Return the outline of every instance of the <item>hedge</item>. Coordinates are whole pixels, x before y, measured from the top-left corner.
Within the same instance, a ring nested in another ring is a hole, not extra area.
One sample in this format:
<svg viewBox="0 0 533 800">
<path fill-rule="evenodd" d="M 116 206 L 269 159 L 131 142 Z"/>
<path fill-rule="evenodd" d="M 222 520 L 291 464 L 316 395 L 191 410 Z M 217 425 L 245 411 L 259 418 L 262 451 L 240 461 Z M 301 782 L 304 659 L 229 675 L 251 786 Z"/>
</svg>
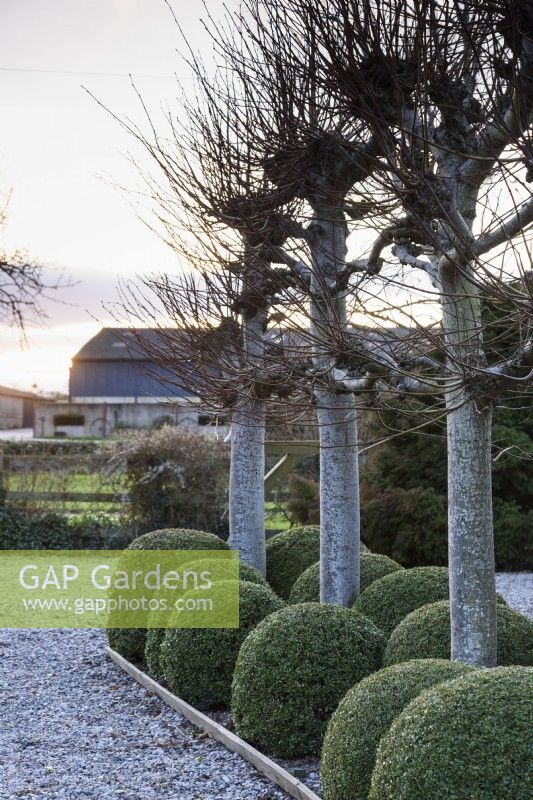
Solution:
<svg viewBox="0 0 533 800">
<path fill-rule="evenodd" d="M 324 800 L 367 800 L 376 754 L 380 739 L 403 709 L 424 690 L 433 685 L 459 676 L 472 669 L 466 665 L 445 660 L 430 659 L 412 661 L 384 669 L 366 678 L 350 690 L 343 699 L 329 722 L 322 751 L 321 767 L 324 795 Z"/>
<path fill-rule="evenodd" d="M 360 561 L 360 588 L 363 592 L 372 582 L 389 573 L 403 569 L 401 565 L 386 556 L 367 553 L 362 553 Z M 318 561 L 302 573 L 293 586 L 289 598 L 289 603 L 293 604 L 307 602 L 320 602 L 320 565 Z"/>
<path fill-rule="evenodd" d="M 168 629 L 160 648 L 159 662 L 170 690 L 189 703 L 202 710 L 229 705 L 234 667 L 241 644 L 251 630 L 266 616 L 282 608 L 284 604 L 268 587 L 243 581 L 239 581 L 239 629 L 204 629 L 196 628 Z"/>
<path fill-rule="evenodd" d="M 532 795 L 531 768 L 531 721 L 533 717 L 533 670 L 522 667 L 505 667 L 472 673 L 429 689 L 408 705 L 380 742 L 368 800 L 499 800 L 530 800 Z"/>
<path fill-rule="evenodd" d="M 232 693 L 232 714 L 238 735 L 258 746 L 260 750 L 286 758 L 318 754 L 328 720 L 347 690 L 380 666 L 385 640 L 383 635 L 370 620 L 351 610 L 339 606 L 308 603 L 287 607 L 264 620 L 244 641 L 236 663 Z"/>
<path fill-rule="evenodd" d="M 407 661 L 413 658 L 450 658 L 451 644 L 450 602 L 440 601 L 420 608 L 407 615 L 392 633 L 385 650 L 384 664 L 389 665 Z M 500 603 L 497 607 L 497 662 L 499 666 L 516 665 L 533 666 L 533 621 Z"/>
<path fill-rule="evenodd" d="M 69 525 L 67 517 L 53 512 L 48 512 L 29 516 L 16 507 L 8 506 L 0 509 L 0 550 L 23 549 L 54 550 L 73 549 L 77 544 L 77 538 L 74 531 Z"/>
</svg>

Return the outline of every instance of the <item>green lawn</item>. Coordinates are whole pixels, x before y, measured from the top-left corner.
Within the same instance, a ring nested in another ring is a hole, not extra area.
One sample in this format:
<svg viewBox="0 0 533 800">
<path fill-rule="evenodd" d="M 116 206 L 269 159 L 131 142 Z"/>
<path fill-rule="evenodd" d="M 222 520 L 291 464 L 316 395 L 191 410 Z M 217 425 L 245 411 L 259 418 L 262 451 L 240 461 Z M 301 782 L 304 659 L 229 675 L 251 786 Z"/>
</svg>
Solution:
<svg viewBox="0 0 533 800">
<path fill-rule="evenodd" d="M 266 530 L 287 530 L 290 526 L 290 522 L 283 510 L 280 510 L 280 504 L 267 501 L 265 504 L 265 526 Z"/>
<path fill-rule="evenodd" d="M 44 471 L 31 473 L 15 472 L 6 474 L 5 479 L 6 490 L 14 492 L 51 492 L 114 493 L 121 491 L 121 481 L 116 479 L 112 481 L 106 476 L 98 473 L 74 472 L 67 474 L 59 472 Z M 74 500 L 72 501 L 37 501 L 37 504 L 51 511 L 71 511 L 75 510 L 92 511 L 114 511 L 120 506 L 120 502 L 115 501 L 107 502 L 98 502 Z"/>
<path fill-rule="evenodd" d="M 120 492 L 125 485 L 123 481 L 116 477 L 112 480 L 105 475 L 98 473 L 77 472 L 63 473 L 43 470 L 42 472 L 25 473 L 21 472 L 5 473 L 7 491 L 32 492 L 56 492 L 113 493 Z M 75 510 L 90 511 L 101 511 L 105 512 L 117 510 L 120 506 L 120 502 L 95 502 L 74 500 L 76 501 L 39 501 L 40 505 L 51 511 L 71 511 Z M 268 501 L 265 504 L 265 526 L 267 530 L 287 530 L 290 526 L 290 522 L 283 510 L 284 503 Z"/>
</svg>

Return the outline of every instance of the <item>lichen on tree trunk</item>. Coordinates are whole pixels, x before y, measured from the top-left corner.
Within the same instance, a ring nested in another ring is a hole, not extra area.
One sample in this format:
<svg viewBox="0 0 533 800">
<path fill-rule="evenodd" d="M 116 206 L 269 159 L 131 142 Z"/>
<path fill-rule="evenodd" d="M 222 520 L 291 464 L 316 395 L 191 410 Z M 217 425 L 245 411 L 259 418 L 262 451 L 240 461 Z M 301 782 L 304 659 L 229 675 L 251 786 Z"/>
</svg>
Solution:
<svg viewBox="0 0 533 800">
<path fill-rule="evenodd" d="M 497 649 L 495 569 L 492 504 L 491 449 L 492 406 L 483 394 L 478 377 L 484 362 L 480 300 L 474 282 L 469 280 L 468 265 L 463 265 L 460 271 L 456 265 L 445 262 L 441 267 L 443 322 L 449 357 L 449 366 L 464 386 L 449 389 L 446 398 L 448 413 L 448 524 L 451 620 L 451 659 L 478 666 L 489 667 L 496 665 Z"/>
<path fill-rule="evenodd" d="M 487 667 L 496 666 L 496 600 L 491 481 L 491 431 L 492 415 L 490 407 L 482 410 L 477 410 L 473 401 L 468 402 L 450 413 L 448 421 L 448 481 L 449 503 L 449 562 L 452 641 L 451 659 L 474 665 Z"/>
<path fill-rule="evenodd" d="M 265 441 L 265 404 L 257 400 L 250 400 L 242 403 L 238 410 L 233 412 L 231 435 L 231 456 L 229 498 L 229 517 L 230 537 L 229 542 L 232 549 L 239 551 L 240 560 L 258 569 L 264 575 L 266 571 L 264 505 Z"/>
<path fill-rule="evenodd" d="M 266 574 L 264 491 L 266 406 L 263 401 L 254 396 L 251 388 L 250 395 L 240 398 L 232 415 L 230 480 L 229 485 L 229 542 L 232 549 L 239 551 L 240 560 Z M 244 350 L 249 364 L 261 368 L 264 351 L 263 328 L 267 311 L 263 308 L 259 308 L 243 316 L 243 338 Z M 252 269 L 252 280 L 256 273 Z"/>
<path fill-rule="evenodd" d="M 320 432 L 320 507 L 321 529 L 320 560 L 320 601 L 349 607 L 360 591 L 360 543 L 359 482 L 357 448 L 357 421 L 352 395 L 324 393 L 317 394 L 319 428 Z"/>
<path fill-rule="evenodd" d="M 349 606 L 360 591 L 360 520 L 356 414 L 354 395 L 325 389 L 315 391 L 320 442 L 320 518 L 321 522 L 320 593 L 321 602 Z M 345 264 L 347 229 L 341 206 L 324 206 L 319 204 L 315 208 L 310 228 L 311 238 L 312 277 L 311 332 L 315 367 L 326 373 L 335 364 L 328 350 L 328 327 L 347 326 L 345 298 L 342 293 L 330 289 Z"/>
</svg>

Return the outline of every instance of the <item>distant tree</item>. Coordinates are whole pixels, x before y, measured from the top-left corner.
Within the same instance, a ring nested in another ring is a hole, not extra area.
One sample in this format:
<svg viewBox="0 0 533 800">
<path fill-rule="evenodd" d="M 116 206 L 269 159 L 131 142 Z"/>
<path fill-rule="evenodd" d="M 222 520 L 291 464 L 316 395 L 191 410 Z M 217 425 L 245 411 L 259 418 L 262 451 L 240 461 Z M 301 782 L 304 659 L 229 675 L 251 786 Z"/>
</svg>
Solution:
<svg viewBox="0 0 533 800">
<path fill-rule="evenodd" d="M 27 253 L 22 250 L 7 252 L 0 247 L 0 324 L 15 327 L 23 334 L 27 323 L 33 320 L 41 319 L 46 315 L 41 302 L 47 291 L 58 288 L 62 281 L 50 282 L 45 275 L 43 267 L 37 264 L 29 258 Z M 6 223 L 7 209 L 7 201 L 0 210 L 0 232 Z"/>
</svg>

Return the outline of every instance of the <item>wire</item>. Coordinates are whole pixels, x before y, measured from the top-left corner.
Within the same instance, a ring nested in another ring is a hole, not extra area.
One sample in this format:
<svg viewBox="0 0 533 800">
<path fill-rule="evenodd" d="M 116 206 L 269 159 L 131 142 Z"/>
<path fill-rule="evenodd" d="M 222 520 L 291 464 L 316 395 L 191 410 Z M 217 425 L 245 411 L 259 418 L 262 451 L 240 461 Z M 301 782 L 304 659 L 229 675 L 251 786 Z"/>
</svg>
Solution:
<svg viewBox="0 0 533 800">
<path fill-rule="evenodd" d="M 130 73 L 118 73 L 82 71 L 56 70 L 50 69 L 28 68 L 0 67 L 0 72 L 9 72 L 32 73 L 49 74 L 79 76 L 91 76 L 137 78 L 171 79 L 175 78 L 175 75 L 155 74 L 138 74 L 134 75 Z"/>
</svg>

